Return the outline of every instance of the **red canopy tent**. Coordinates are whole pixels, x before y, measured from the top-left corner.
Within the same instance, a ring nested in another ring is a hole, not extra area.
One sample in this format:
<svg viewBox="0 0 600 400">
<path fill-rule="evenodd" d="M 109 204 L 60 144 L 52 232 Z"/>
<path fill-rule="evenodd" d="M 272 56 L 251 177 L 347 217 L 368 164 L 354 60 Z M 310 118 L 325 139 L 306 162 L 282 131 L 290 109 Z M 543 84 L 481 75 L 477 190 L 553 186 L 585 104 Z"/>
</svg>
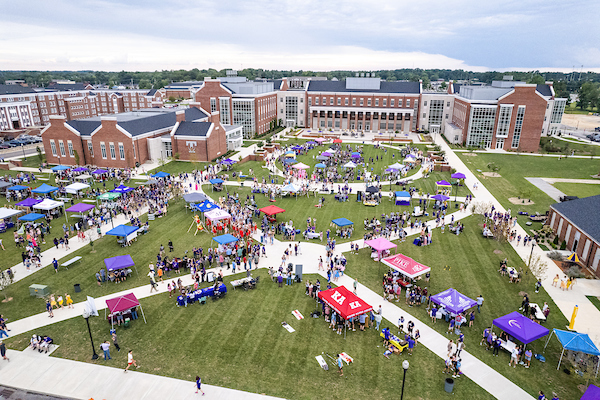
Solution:
<svg viewBox="0 0 600 400">
<path fill-rule="evenodd" d="M 258 210 L 260 211 L 267 215 L 271 216 L 280 213 L 285 212 L 286 210 L 281 208 L 274 205 L 269 205 Z"/>
<path fill-rule="evenodd" d="M 416 278 L 418 276 L 430 271 L 430 267 L 424 265 L 417 262 L 411 258 L 406 256 L 402 254 L 396 254 L 381 260 L 384 264 L 412 279 Z"/>
<path fill-rule="evenodd" d="M 340 139 L 335 139 L 334 138 L 333 143 L 342 143 L 342 140 Z"/>
<path fill-rule="evenodd" d="M 145 317 L 142 307 L 135 295 L 131 293 L 110 299 L 106 300 L 107 307 L 112 315 L 116 312 L 122 312 L 130 309 L 134 307 L 140 306 L 141 312 L 145 323 L 147 323 Z M 113 322 L 111 316 L 111 325 Z"/>
<path fill-rule="evenodd" d="M 368 312 L 372 310 L 372 306 L 369 305 L 356 295 L 343 286 L 332 288 L 327 290 L 318 292 L 318 297 L 328 304 L 345 319 L 357 316 Z"/>
</svg>

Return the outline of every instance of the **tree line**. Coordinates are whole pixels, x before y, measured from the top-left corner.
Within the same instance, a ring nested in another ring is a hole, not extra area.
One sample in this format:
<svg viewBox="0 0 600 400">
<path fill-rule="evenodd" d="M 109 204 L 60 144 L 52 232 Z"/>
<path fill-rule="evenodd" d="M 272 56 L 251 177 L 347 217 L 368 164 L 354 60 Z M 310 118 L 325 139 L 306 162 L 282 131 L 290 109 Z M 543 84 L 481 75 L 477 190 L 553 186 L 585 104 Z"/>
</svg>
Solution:
<svg viewBox="0 0 600 400">
<path fill-rule="evenodd" d="M 342 79 L 355 76 L 356 72 L 365 73 L 390 81 L 417 81 L 422 80 L 425 88 L 429 87 L 430 83 L 441 79 L 445 81 L 467 80 L 473 82 L 481 82 L 489 84 L 494 80 L 502 80 L 505 75 L 512 75 L 514 80 L 532 83 L 543 83 L 547 81 L 555 81 L 555 89 L 560 86 L 562 96 L 578 92 L 584 82 L 600 82 L 600 74 L 592 72 L 570 73 L 532 71 L 526 72 L 500 72 L 496 71 L 478 72 L 444 69 L 405 69 L 370 71 L 347 71 L 343 70 L 320 72 L 316 71 L 292 70 L 270 70 L 249 68 L 238 71 L 238 76 L 244 76 L 251 80 L 260 78 L 273 79 L 295 76 L 312 76 Z M 101 71 L 0 71 L 0 83 L 10 80 L 20 79 L 25 80 L 27 84 L 45 87 L 54 79 L 66 79 L 78 82 L 88 82 L 92 84 L 105 84 L 111 87 L 117 85 L 138 85 L 140 89 L 162 88 L 173 82 L 190 81 L 201 81 L 206 77 L 214 78 L 226 75 L 226 70 L 206 69 L 195 68 L 190 70 L 132 71 L 109 72 Z"/>
</svg>

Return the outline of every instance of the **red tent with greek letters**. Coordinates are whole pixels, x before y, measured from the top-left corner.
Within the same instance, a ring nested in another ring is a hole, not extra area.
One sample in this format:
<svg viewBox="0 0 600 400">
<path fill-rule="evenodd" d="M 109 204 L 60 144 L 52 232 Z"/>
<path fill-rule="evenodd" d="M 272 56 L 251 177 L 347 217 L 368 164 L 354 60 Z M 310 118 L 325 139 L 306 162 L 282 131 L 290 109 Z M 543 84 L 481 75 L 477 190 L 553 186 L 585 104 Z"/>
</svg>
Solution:
<svg viewBox="0 0 600 400">
<path fill-rule="evenodd" d="M 382 259 L 382 263 L 388 266 L 406 276 L 413 279 L 420 275 L 430 271 L 430 267 L 424 265 L 417 262 L 411 258 L 402 254 L 396 254 Z"/>
<path fill-rule="evenodd" d="M 353 317 L 366 313 L 372 310 L 372 307 L 356 295 L 343 286 L 332 288 L 327 290 L 318 292 L 318 297 L 326 303 L 342 316 L 343 319 L 347 319 Z"/>
</svg>

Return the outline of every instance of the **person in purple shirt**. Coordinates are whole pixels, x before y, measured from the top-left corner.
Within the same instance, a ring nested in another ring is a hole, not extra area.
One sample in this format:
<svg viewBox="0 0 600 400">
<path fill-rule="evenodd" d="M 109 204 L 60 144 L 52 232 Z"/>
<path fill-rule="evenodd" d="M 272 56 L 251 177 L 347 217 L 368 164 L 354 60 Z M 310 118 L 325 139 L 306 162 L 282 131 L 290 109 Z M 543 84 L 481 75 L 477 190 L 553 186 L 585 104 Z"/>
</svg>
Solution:
<svg viewBox="0 0 600 400">
<path fill-rule="evenodd" d="M 415 343 L 414 339 L 411 337 L 409 337 L 408 340 L 408 347 L 409 355 L 412 355 L 412 353 Z"/>
</svg>

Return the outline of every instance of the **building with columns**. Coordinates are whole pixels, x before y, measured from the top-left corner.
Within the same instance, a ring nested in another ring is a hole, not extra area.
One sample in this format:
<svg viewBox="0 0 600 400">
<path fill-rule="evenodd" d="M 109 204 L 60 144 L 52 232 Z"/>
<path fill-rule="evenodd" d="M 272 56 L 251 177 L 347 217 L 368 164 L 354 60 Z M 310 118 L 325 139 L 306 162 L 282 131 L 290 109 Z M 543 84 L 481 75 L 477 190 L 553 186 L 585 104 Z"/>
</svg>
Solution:
<svg viewBox="0 0 600 400">
<path fill-rule="evenodd" d="M 322 130 L 343 130 L 348 129 L 369 132 L 409 132 L 417 130 L 417 119 L 422 89 L 420 82 L 391 82 L 383 81 L 379 78 L 367 77 L 368 78 L 356 77 L 340 81 L 334 80 L 312 80 L 307 83 L 305 110 L 307 117 L 307 127 Z"/>
</svg>

